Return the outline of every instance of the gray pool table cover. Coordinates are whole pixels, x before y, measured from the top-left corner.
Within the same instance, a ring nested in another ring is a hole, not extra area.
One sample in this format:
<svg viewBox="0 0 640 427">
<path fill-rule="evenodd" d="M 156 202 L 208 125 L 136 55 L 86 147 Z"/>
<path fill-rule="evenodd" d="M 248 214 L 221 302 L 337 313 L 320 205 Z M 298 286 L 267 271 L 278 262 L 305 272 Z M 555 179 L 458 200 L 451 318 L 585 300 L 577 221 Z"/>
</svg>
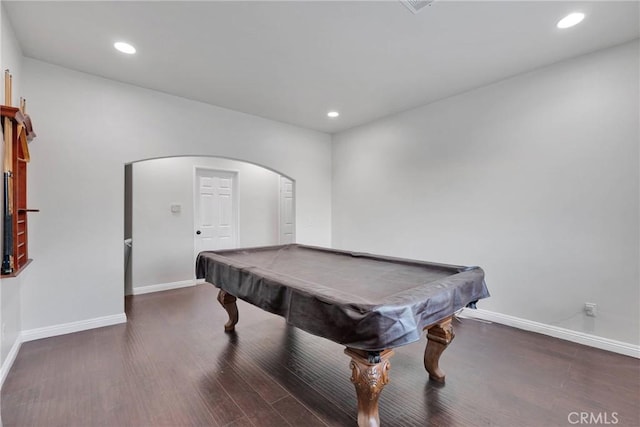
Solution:
<svg viewBox="0 0 640 427">
<path fill-rule="evenodd" d="M 196 260 L 196 275 L 226 292 L 265 310 L 284 317 L 289 324 L 313 334 L 353 348 L 374 351 L 397 347 L 419 340 L 424 327 L 434 324 L 473 302 L 489 296 L 482 268 L 439 264 L 295 244 L 278 246 L 201 252 Z"/>
</svg>

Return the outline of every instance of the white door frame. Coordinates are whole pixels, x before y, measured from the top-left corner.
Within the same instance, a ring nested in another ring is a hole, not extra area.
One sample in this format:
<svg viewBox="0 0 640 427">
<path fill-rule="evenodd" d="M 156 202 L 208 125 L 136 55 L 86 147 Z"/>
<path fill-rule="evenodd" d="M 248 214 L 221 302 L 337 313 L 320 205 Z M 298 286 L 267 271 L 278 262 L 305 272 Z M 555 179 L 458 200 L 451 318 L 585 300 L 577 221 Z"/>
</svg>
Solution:
<svg viewBox="0 0 640 427">
<path fill-rule="evenodd" d="M 239 170 L 223 169 L 197 165 L 193 167 L 193 179 L 192 183 L 193 191 L 193 212 L 192 223 L 194 260 L 193 264 L 194 266 L 198 253 L 198 247 L 196 243 L 196 233 L 198 225 L 196 219 L 199 194 L 198 171 L 203 170 L 223 175 L 230 175 L 233 183 L 232 201 L 233 217 L 233 230 L 235 238 L 234 246 L 238 247 L 240 240 L 240 218 L 239 214 L 240 210 L 239 195 L 240 187 Z"/>
</svg>

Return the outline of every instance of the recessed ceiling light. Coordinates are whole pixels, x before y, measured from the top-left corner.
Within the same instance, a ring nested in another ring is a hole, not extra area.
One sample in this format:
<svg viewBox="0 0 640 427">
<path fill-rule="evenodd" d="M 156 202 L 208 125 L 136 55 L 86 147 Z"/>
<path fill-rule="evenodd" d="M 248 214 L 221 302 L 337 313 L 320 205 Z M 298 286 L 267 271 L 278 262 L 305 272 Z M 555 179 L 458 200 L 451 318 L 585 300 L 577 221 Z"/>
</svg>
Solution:
<svg viewBox="0 0 640 427">
<path fill-rule="evenodd" d="M 136 53 L 136 51 L 135 47 L 128 43 L 124 42 L 116 42 L 115 44 L 114 42 L 114 47 L 119 51 L 128 54 L 132 54 Z"/>
<path fill-rule="evenodd" d="M 335 118 L 339 116 L 339 112 L 335 111 L 331 111 L 327 113 L 327 116 L 331 118 Z"/>
<path fill-rule="evenodd" d="M 557 28 L 564 29 L 569 28 L 575 26 L 583 20 L 585 16 L 583 13 L 576 12 L 570 14 L 566 16 L 557 23 Z"/>
</svg>

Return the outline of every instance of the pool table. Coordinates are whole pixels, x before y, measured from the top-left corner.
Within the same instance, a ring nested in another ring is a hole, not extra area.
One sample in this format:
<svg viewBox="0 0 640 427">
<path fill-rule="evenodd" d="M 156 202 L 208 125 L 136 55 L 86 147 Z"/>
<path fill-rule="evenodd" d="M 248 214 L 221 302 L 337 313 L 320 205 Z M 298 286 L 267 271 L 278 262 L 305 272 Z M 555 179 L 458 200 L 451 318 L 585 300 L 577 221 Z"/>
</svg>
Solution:
<svg viewBox="0 0 640 427">
<path fill-rule="evenodd" d="M 230 316 L 224 331 L 233 331 L 238 321 L 237 297 L 265 310 L 284 317 L 289 324 L 345 346 L 345 353 L 351 357 L 352 382 L 355 386 L 358 403 L 358 426 L 379 427 L 378 398 L 389 378 L 390 358 L 393 354 L 393 348 L 417 341 L 426 329 L 427 343 L 424 356 L 424 365 L 432 380 L 443 383 L 445 376 L 438 364 L 440 356 L 454 337 L 451 321 L 455 312 L 489 296 L 482 268 L 450 265 L 294 244 L 276 246 L 201 252 L 196 260 L 196 275 L 219 288 L 218 300 Z"/>
</svg>

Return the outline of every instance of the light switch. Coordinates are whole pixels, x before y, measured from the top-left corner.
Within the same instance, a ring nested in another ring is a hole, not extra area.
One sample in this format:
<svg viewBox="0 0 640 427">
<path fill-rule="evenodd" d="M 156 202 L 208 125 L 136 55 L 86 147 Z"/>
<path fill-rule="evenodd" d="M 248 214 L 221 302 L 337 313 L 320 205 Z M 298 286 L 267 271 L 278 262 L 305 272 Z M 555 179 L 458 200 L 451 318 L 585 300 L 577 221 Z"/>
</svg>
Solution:
<svg viewBox="0 0 640 427">
<path fill-rule="evenodd" d="M 181 205 L 179 204 L 172 204 L 171 207 L 171 212 L 174 213 L 180 213 L 181 211 Z"/>
</svg>

